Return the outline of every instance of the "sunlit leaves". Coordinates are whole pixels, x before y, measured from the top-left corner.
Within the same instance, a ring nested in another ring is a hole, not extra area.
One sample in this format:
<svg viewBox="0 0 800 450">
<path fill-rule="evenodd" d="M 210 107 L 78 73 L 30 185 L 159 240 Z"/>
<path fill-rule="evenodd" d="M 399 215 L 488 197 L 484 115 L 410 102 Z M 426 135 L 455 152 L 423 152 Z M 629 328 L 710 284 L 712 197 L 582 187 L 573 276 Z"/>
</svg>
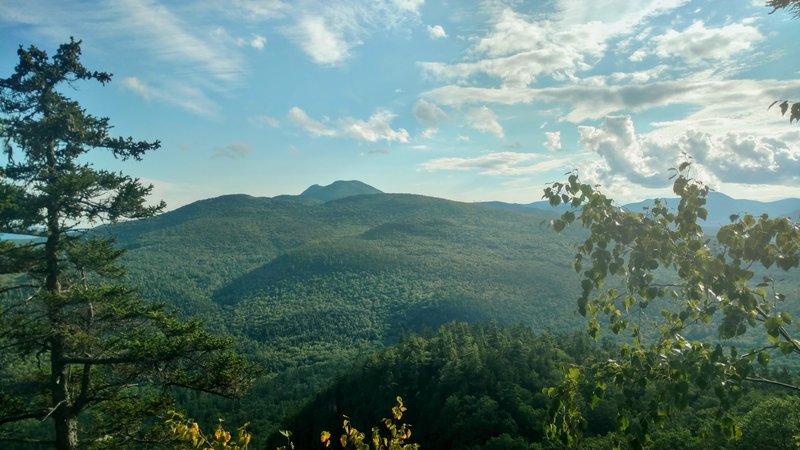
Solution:
<svg viewBox="0 0 800 450">
<path fill-rule="evenodd" d="M 642 344 L 641 329 L 638 325 L 629 332 L 634 346 L 623 346 L 618 359 L 595 364 L 590 372 L 597 380 L 613 382 L 622 392 L 623 404 L 632 404 L 648 395 L 655 395 L 658 407 L 621 414 L 618 428 L 630 435 L 633 448 L 643 445 L 649 438 L 648 424 L 659 424 L 673 407 L 680 409 L 686 407 L 691 386 L 714 390 L 723 407 L 741 391 L 741 383 L 751 379 L 755 364 L 767 367 L 773 354 L 800 354 L 800 342 L 790 336 L 791 314 L 780 307 L 786 296 L 777 291 L 772 278 L 754 282 L 754 266 L 792 270 L 800 264 L 800 226 L 788 219 L 744 214 L 730 216 L 731 223 L 720 228 L 715 240 L 706 237 L 700 223 L 708 217 L 706 202 L 709 188 L 688 176 L 691 163 L 686 160 L 675 169 L 673 192 L 680 197 L 677 211 L 670 211 L 658 201 L 645 212 L 630 212 L 618 207 L 594 187 L 580 183 L 573 172 L 565 183 L 554 183 L 544 192 L 551 203 L 572 205 L 576 208 L 552 222 L 555 231 L 560 232 L 573 222 L 578 222 L 590 231 L 590 235 L 578 248 L 572 267 L 581 275 L 581 294 L 578 300 L 578 311 L 588 318 L 587 331 L 594 338 L 600 335 L 602 317 L 613 334 L 622 334 L 631 322 L 639 322 L 649 304 L 656 303 L 661 306 L 661 318 L 649 316 L 646 345 Z M 739 337 L 751 329 L 762 330 L 763 342 L 756 348 L 748 348 L 741 352 L 729 344 L 727 353 L 720 344 L 684 339 L 696 329 L 716 322 L 720 339 Z M 562 434 L 562 442 L 572 442 L 580 431 L 581 418 L 577 410 L 560 412 L 561 420 L 576 420 L 575 424 L 551 425 L 550 432 Z M 570 404 L 569 373 L 563 386 L 547 392 L 564 408 Z M 720 433 L 734 439 L 741 435 L 735 423 L 722 413 L 718 423 Z M 789 110 L 789 103 L 779 105 L 784 113 Z"/>
</svg>

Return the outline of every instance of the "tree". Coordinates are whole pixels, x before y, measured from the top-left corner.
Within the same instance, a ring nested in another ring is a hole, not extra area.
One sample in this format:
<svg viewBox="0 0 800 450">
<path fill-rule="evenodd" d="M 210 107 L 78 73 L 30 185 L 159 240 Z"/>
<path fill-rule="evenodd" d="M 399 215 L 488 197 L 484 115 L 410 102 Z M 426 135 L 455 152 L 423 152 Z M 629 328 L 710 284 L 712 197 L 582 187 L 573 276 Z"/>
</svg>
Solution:
<svg viewBox="0 0 800 450">
<path fill-rule="evenodd" d="M 687 176 L 691 163 L 683 162 L 676 170 L 673 192 L 681 199 L 675 212 L 658 200 L 645 212 L 631 212 L 617 206 L 594 187 L 585 184 L 573 173 L 565 183 L 555 183 L 544 191 L 551 205 L 567 204 L 573 207 L 551 223 L 557 232 L 576 222 L 589 230 L 589 236 L 578 248 L 572 265 L 581 277 L 582 293 L 578 300 L 578 311 L 589 319 L 588 330 L 593 337 L 599 335 L 603 315 L 613 333 L 628 338 L 615 359 L 597 362 L 590 368 L 571 367 L 563 385 L 547 390 L 554 402 L 551 435 L 561 435 L 563 442 L 575 442 L 583 422 L 574 400 L 579 378 L 594 381 L 593 398 L 603 397 L 608 386 L 618 392 L 620 400 L 619 428 L 628 433 L 635 448 L 647 445 L 652 427 L 686 406 L 694 388 L 716 393 L 721 405 L 718 421 L 719 431 L 731 438 L 741 433 L 725 408 L 747 382 L 762 383 L 797 391 L 800 387 L 761 376 L 756 368 L 767 365 L 775 355 L 800 356 L 800 341 L 793 337 L 791 306 L 771 274 L 797 269 L 800 258 L 800 225 L 787 218 L 755 217 L 749 214 L 730 216 L 731 223 L 720 228 L 715 237 L 708 237 L 698 221 L 707 218 L 706 199 L 710 188 Z M 643 411 L 634 411 L 632 405 L 650 405 Z"/>
<path fill-rule="evenodd" d="M 63 85 L 92 80 L 105 84 L 111 81 L 111 74 L 88 70 L 80 63 L 81 42 L 72 40 L 60 46 L 52 58 L 34 46 L 18 49 L 19 62 L 10 78 L 0 79 L 0 137 L 4 142 L 5 165 L 0 168 L 0 233 L 22 233 L 36 238 L 21 243 L 0 240 L 0 368 L 0 439 L 17 439 L 9 425 L 27 420 L 52 421 L 56 449 L 76 449 L 80 439 L 117 448 L 138 435 L 140 422 L 155 408 L 161 412 L 170 387 L 179 386 L 231 396 L 242 393 L 254 376 L 256 370 L 230 351 L 230 340 L 204 332 L 199 321 L 179 321 L 160 305 L 147 303 L 137 296 L 135 290 L 122 282 L 124 271 L 118 263 L 123 251 L 115 248 L 111 239 L 80 230 L 88 225 L 149 217 L 163 209 L 164 204 L 149 205 L 145 202 L 153 187 L 124 174 L 94 168 L 86 156 L 91 151 L 108 151 L 121 160 L 140 160 L 146 152 L 158 149 L 159 143 L 110 136 L 109 119 L 92 116 L 58 89 Z"/>
<path fill-rule="evenodd" d="M 786 9 L 788 10 L 797 17 L 800 17 L 800 0 L 768 0 L 765 5 L 774 9 L 769 13 L 771 14 L 780 9 Z"/>
</svg>

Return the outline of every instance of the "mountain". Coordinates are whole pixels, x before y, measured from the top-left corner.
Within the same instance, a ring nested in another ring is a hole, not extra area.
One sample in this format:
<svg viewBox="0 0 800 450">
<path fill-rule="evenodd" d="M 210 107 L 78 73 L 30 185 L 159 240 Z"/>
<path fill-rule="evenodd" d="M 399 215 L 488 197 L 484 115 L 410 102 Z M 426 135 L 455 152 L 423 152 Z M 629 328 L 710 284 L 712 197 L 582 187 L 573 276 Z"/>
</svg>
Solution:
<svg viewBox="0 0 800 450">
<path fill-rule="evenodd" d="M 769 202 L 731 198 L 721 192 L 709 192 L 707 204 L 708 217 L 704 224 L 709 227 L 716 228 L 730 223 L 730 215 L 749 214 L 759 216 L 765 213 L 772 217 L 788 217 L 794 220 L 800 219 L 800 199 L 794 198 L 785 199 Z M 553 208 L 545 201 L 539 201 L 528 204 L 513 204 L 498 202 L 485 202 L 486 205 L 500 208 L 522 210 L 534 209 L 538 210 L 560 212 L 569 208 L 563 205 Z M 641 212 L 646 208 L 651 208 L 654 204 L 654 199 L 647 199 L 642 201 L 623 205 L 624 208 L 632 212 Z M 680 199 L 674 197 L 661 199 L 666 206 L 676 210 Z"/>
<path fill-rule="evenodd" d="M 122 223 L 96 231 L 115 235 L 127 252 L 125 260 L 132 279 L 146 297 L 168 303 L 185 314 L 204 318 L 225 317 L 219 328 L 257 346 L 273 367 L 287 367 L 317 359 L 315 352 L 343 347 L 351 350 L 385 345 L 407 330 L 434 328 L 451 320 L 521 322 L 546 330 L 579 327 L 580 320 L 572 312 L 578 283 L 569 265 L 574 252 L 571 241 L 553 233 L 544 223 L 552 214 L 534 211 L 520 212 L 415 195 L 374 193 L 341 198 L 323 203 L 311 203 L 292 198 L 264 198 L 236 195 L 203 200 L 147 220 Z M 344 192 L 346 188 L 363 184 L 333 185 L 310 192 Z"/>
<path fill-rule="evenodd" d="M 796 221 L 800 215 L 800 199 L 795 198 L 785 199 L 769 202 L 732 198 L 722 193 L 713 191 L 709 193 L 706 207 L 708 211 L 708 217 L 704 225 L 714 228 L 728 224 L 732 215 L 750 214 L 756 216 L 766 213 L 771 217 L 788 217 Z M 639 212 L 648 207 L 652 207 L 654 203 L 652 199 L 642 201 L 623 206 L 632 212 Z M 666 205 L 676 210 L 679 202 L 677 198 L 668 198 L 663 200 Z"/>
<path fill-rule="evenodd" d="M 324 202 L 340 199 L 353 196 L 379 194 L 383 192 L 360 181 L 346 181 L 338 180 L 327 186 L 313 185 L 308 188 L 299 195 L 301 198 L 318 200 Z"/>
</svg>

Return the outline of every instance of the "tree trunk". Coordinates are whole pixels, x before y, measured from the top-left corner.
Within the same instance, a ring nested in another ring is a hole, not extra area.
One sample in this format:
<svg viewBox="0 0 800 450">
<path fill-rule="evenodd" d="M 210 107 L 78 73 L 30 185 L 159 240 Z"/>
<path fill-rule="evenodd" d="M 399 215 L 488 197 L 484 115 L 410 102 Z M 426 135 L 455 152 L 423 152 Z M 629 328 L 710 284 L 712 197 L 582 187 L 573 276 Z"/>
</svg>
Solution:
<svg viewBox="0 0 800 450">
<path fill-rule="evenodd" d="M 78 437 L 77 416 L 74 410 L 69 385 L 70 378 L 69 365 L 62 362 L 67 351 L 64 333 L 62 311 L 63 307 L 61 296 L 62 287 L 60 282 L 59 251 L 62 230 L 59 222 L 60 206 L 51 194 L 47 204 L 47 226 L 48 236 L 45 246 L 46 271 L 45 288 L 48 294 L 48 313 L 53 335 L 49 340 L 50 348 L 50 386 L 53 403 L 51 417 L 54 421 L 56 449 L 61 450 L 75 450 L 78 446 Z M 51 141 L 47 153 L 48 185 L 55 186 L 57 179 L 56 143 Z"/>
<path fill-rule="evenodd" d="M 64 336 L 57 335 L 51 339 L 51 375 L 50 379 L 54 409 L 51 416 L 54 421 L 56 449 L 61 450 L 74 450 L 78 448 L 77 418 L 73 409 L 69 383 L 69 366 L 61 362 L 64 355 Z"/>
</svg>

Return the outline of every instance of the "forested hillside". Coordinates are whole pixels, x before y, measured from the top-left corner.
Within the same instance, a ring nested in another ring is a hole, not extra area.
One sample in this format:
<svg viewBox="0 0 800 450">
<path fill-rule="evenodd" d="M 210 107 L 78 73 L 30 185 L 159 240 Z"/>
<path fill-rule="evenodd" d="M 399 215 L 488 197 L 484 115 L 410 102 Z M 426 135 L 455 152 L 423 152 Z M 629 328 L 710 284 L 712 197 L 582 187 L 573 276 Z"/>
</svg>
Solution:
<svg viewBox="0 0 800 450">
<path fill-rule="evenodd" d="M 128 249 L 123 259 L 143 297 L 175 307 L 182 315 L 198 317 L 212 324 L 217 331 L 235 336 L 238 348 L 267 369 L 267 375 L 243 402 L 249 412 L 233 415 L 254 421 L 256 431 L 274 429 L 283 412 L 328 383 L 339 367 L 348 366 L 361 354 L 396 342 L 402 333 L 436 328 L 449 321 L 520 323 L 542 330 L 575 330 L 582 325 L 573 307 L 577 289 L 576 277 L 568 267 L 574 240 L 553 234 L 547 225 L 550 213 L 512 211 L 415 195 L 376 194 L 348 196 L 324 203 L 307 201 L 303 196 L 270 198 L 231 195 L 200 201 L 150 219 L 100 229 L 96 232 L 116 236 L 120 247 Z M 240 408 L 215 402 L 195 413 L 212 420 Z M 202 398 L 193 397 L 188 404 L 205 404 Z"/>
</svg>

